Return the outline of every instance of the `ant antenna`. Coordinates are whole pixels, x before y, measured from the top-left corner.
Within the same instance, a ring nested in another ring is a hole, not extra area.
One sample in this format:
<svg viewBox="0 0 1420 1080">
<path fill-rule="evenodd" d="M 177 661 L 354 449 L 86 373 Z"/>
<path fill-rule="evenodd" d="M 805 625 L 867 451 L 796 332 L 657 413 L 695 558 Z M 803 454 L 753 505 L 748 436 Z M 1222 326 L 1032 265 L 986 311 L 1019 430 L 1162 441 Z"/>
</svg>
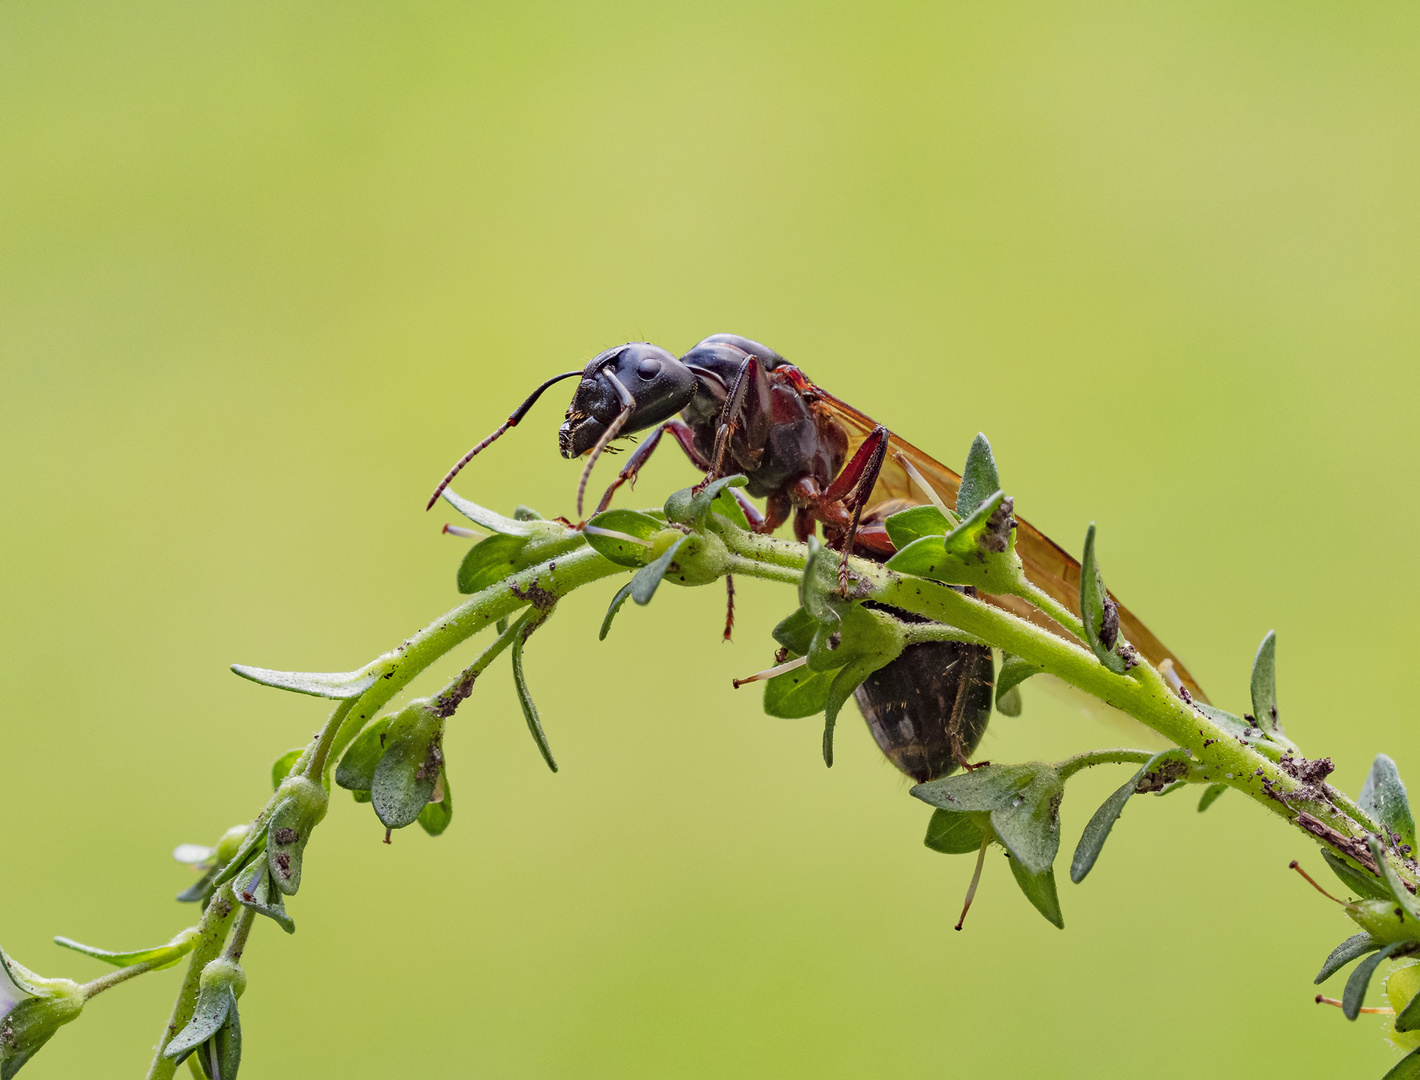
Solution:
<svg viewBox="0 0 1420 1080">
<path fill-rule="evenodd" d="M 962 931 L 964 922 L 978 888 L 982 873 L 987 850 L 991 837 L 988 833 L 983 838 L 975 868 L 965 897 L 964 904 L 959 920 L 954 929 L 958 931 Z"/>
<path fill-rule="evenodd" d="M 1343 906 L 1351 906 L 1333 896 L 1324 889 L 1302 868 L 1297 860 L 1294 860 L 1289 863 L 1289 868 L 1297 872 L 1321 894 L 1331 900 Z"/>
<path fill-rule="evenodd" d="M 601 371 L 617 391 L 623 403 L 623 409 L 611 423 L 590 452 L 579 482 L 576 501 L 577 515 L 582 516 L 585 491 L 595 462 L 611 441 L 615 438 L 635 407 L 635 399 L 616 377 L 610 367 Z"/>
<path fill-rule="evenodd" d="M 582 375 L 582 370 L 563 373 L 550 379 L 537 388 L 493 433 L 469 450 L 449 471 L 437 487 L 426 505 L 426 511 L 432 508 L 444 491 L 464 466 L 483 450 L 500 437 L 509 429 L 516 426 L 546 389 L 558 382 L 571 377 Z"/>
</svg>

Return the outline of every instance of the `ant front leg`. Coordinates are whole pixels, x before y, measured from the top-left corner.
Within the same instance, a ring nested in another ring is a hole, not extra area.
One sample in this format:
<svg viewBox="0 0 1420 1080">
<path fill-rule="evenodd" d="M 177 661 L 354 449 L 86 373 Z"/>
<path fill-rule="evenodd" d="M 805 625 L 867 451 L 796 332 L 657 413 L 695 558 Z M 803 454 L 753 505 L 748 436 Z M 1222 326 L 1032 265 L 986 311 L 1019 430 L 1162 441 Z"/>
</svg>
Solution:
<svg viewBox="0 0 1420 1080">
<path fill-rule="evenodd" d="M 839 475 L 820 497 L 817 509 L 826 510 L 830 507 L 838 511 L 834 518 L 846 518 L 851 507 L 851 517 L 843 541 L 839 575 L 840 589 L 846 594 L 848 587 L 848 560 L 853 548 L 863 511 L 877 482 L 886 455 L 890 433 L 880 425 L 874 429 Z M 821 516 L 821 520 L 838 524 L 828 516 Z"/>
<path fill-rule="evenodd" d="M 699 490 L 725 473 L 727 462 L 731 459 L 748 471 L 756 467 L 763 455 L 772 421 L 770 413 L 770 388 L 766 369 L 756 356 L 750 354 L 740 366 L 721 410 L 710 464 L 705 478 L 695 490 Z"/>
<path fill-rule="evenodd" d="M 708 472 L 710 464 L 695 447 L 693 430 L 681 420 L 673 419 L 658 426 L 632 454 L 618 476 L 608 488 L 594 511 L 599 514 L 608 508 L 615 492 L 625 483 L 630 482 L 633 488 L 640 470 L 657 447 L 664 433 L 670 432 L 695 467 L 703 472 Z"/>
</svg>

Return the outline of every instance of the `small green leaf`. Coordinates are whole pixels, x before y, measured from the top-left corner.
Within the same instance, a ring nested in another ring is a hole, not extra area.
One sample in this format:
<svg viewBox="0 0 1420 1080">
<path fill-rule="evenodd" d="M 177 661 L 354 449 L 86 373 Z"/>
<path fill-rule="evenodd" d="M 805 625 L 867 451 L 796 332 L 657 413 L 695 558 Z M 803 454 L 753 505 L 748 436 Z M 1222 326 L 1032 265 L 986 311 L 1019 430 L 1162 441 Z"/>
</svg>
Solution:
<svg viewBox="0 0 1420 1080">
<path fill-rule="evenodd" d="M 1064 791 L 1059 778 L 1052 766 L 1039 762 L 1016 765 L 989 765 L 916 785 L 910 794 L 944 810 L 988 812 L 994 834 L 1031 874 L 1039 874 L 1050 868 L 1059 845 L 1058 807 Z"/>
<path fill-rule="evenodd" d="M 177 963 L 194 948 L 200 938 L 196 928 L 189 928 L 182 931 L 164 945 L 147 949 L 124 952 L 109 951 L 86 945 L 63 936 L 56 936 L 54 940 L 56 944 L 119 967 L 160 960 L 165 961 L 158 970 Z"/>
<path fill-rule="evenodd" d="M 957 498 L 956 511 L 962 518 L 970 518 L 990 496 L 1001 488 L 997 469 L 989 442 L 982 433 L 978 433 L 970 448 L 963 471 Z"/>
<path fill-rule="evenodd" d="M 413 705 L 403 710 L 386 734 L 385 749 L 375 768 L 370 785 L 372 806 L 382 824 L 391 829 L 407 827 L 416 820 L 432 795 L 443 760 L 441 747 L 442 719 L 423 706 Z"/>
<path fill-rule="evenodd" d="M 1319 985 L 1347 964 L 1369 952 L 1379 949 L 1383 943 L 1375 940 L 1369 933 L 1362 932 L 1348 938 L 1339 944 L 1328 956 L 1314 980 L 1314 984 Z"/>
<path fill-rule="evenodd" d="M 1420 1080 L 1420 1048 L 1411 1052 L 1386 1073 L 1382 1080 Z"/>
<path fill-rule="evenodd" d="M 216 873 L 211 882 L 211 887 L 214 891 L 237 874 L 245 866 L 255 853 L 266 846 L 268 827 L 263 827 L 248 832 L 235 855 Z"/>
<path fill-rule="evenodd" d="M 1059 847 L 1059 805 L 1064 791 L 1057 774 L 1047 766 L 1037 766 L 1029 785 L 1021 790 L 1017 799 L 991 811 L 991 824 L 995 834 L 1007 848 L 1015 861 L 1035 879 L 1049 872 Z M 1047 918 L 1058 923 L 1058 909 L 1055 918 L 1042 908 Z M 1049 893 L 1054 894 L 1053 875 L 1049 882 Z"/>
<path fill-rule="evenodd" d="M 1019 717 L 1023 710 L 1023 702 L 1019 687 L 1012 687 L 1005 691 L 997 693 L 995 705 L 997 713 L 1009 717 Z"/>
<path fill-rule="evenodd" d="M 838 610 L 841 600 L 838 594 L 838 568 L 840 564 L 840 555 L 823 546 L 812 534 L 808 539 L 804 569 L 799 582 L 799 597 L 801 606 L 816 623 L 836 626 L 840 618 Z"/>
<path fill-rule="evenodd" d="M 552 754 L 542 727 L 539 716 L 526 682 L 523 666 L 523 650 L 526 638 L 532 629 L 531 625 L 514 638 L 512 649 L 512 666 L 517 694 L 528 728 L 549 768 L 555 773 L 558 767 Z M 681 542 L 677 541 L 676 545 L 669 549 L 668 554 L 672 554 Z"/>
<path fill-rule="evenodd" d="M 1415 898 L 1401 881 L 1385 858 L 1386 847 L 1377 836 L 1372 835 L 1367 837 L 1369 849 L 1381 873 L 1381 877 L 1391 892 L 1391 898 L 1401 905 L 1406 915 L 1416 922 L 1420 924 L 1420 909 L 1417 909 Z"/>
<path fill-rule="evenodd" d="M 731 489 L 748 486 L 748 478 L 742 473 L 716 479 L 691 498 L 689 506 L 692 522 L 699 527 L 703 527 L 712 509 L 716 507 L 722 497 L 734 500 Z M 718 511 L 724 513 L 724 508 Z"/>
<path fill-rule="evenodd" d="M 515 507 L 513 516 L 514 520 L 519 522 L 544 520 L 543 516 L 534 509 L 521 504 Z"/>
<path fill-rule="evenodd" d="M 997 710 L 1007 716 L 1015 716 L 1020 715 L 1018 687 L 1028 678 L 1043 671 L 1044 669 L 1010 653 L 1003 652 L 1001 665 L 996 677 L 995 692 Z M 1016 711 L 1012 712 L 1003 707 L 1003 700 L 1015 692 Z"/>
<path fill-rule="evenodd" d="M 1179 762 L 1186 773 L 1188 765 L 1183 750 L 1171 749 L 1155 755 L 1147 762 L 1123 785 L 1116 790 L 1097 810 L 1085 827 L 1072 859 L 1070 879 L 1077 884 L 1090 872 L 1126 802 L 1136 791 L 1141 781 L 1151 772 L 1158 771 L 1162 776 L 1166 774 L 1164 762 Z"/>
<path fill-rule="evenodd" d="M 235 988 L 246 983 L 240 968 L 233 961 L 223 958 L 210 962 L 203 970 L 196 1004 L 190 1022 L 171 1039 L 163 1051 L 163 1055 L 181 1064 L 193 1051 L 226 1029 L 226 1038 L 219 1041 L 217 1048 L 222 1077 L 234 1077 L 240 1054 L 240 1031 Z M 231 1042 L 235 1042 L 235 1053 L 232 1052 Z"/>
<path fill-rule="evenodd" d="M 1204 812 L 1211 806 L 1213 802 L 1227 790 L 1227 785 L 1219 783 L 1210 785 L 1206 788 L 1201 797 L 1198 806 L 1198 812 Z"/>
<path fill-rule="evenodd" d="M 1358 799 L 1359 806 L 1398 839 L 1399 843 L 1409 849 L 1406 853 L 1413 854 L 1416 844 L 1415 824 L 1409 805 L 1405 786 L 1392 759 L 1384 754 L 1377 754 Z"/>
<path fill-rule="evenodd" d="M 479 592 L 521 568 L 518 557 L 528 542 L 528 537 L 495 534 L 482 539 L 471 547 L 461 563 L 457 575 L 457 588 L 460 593 L 467 595 Z"/>
<path fill-rule="evenodd" d="M 1257 652 L 1251 676 L 1251 695 L 1254 715 L 1259 725 L 1268 733 L 1280 733 L 1282 729 L 1278 716 L 1276 690 L 1275 661 L 1276 635 L 1271 629 L 1264 638 Z"/>
<path fill-rule="evenodd" d="M 604 618 L 599 634 L 599 640 L 605 640 L 615 617 L 625 602 L 631 595 L 635 580 L 634 578 L 618 590 L 611 603 Z"/>
<path fill-rule="evenodd" d="M 305 747 L 298 747 L 287 751 L 273 763 L 271 772 L 273 791 L 277 789 L 290 773 L 292 768 L 305 751 Z"/>
<path fill-rule="evenodd" d="M 800 607 L 780 622 L 772 631 L 772 635 L 779 644 L 794 654 L 802 656 L 808 653 L 818 626 L 815 621 L 804 608 Z"/>
<path fill-rule="evenodd" d="M 825 700 L 825 727 L 823 737 L 823 755 L 826 767 L 833 767 L 833 735 L 838 713 L 857 687 L 882 664 L 876 663 L 872 657 L 861 657 L 839 669 L 833 676 Z"/>
<path fill-rule="evenodd" d="M 889 569 L 954 585 L 970 585 L 1001 594 L 1018 588 L 1021 575 L 1020 561 L 1014 552 L 1013 532 L 1011 528 L 1013 502 L 1002 492 L 996 491 L 946 536 L 924 536 L 914 540 L 898 551 L 886 564 Z"/>
<path fill-rule="evenodd" d="M 1394 1022 L 1394 1031 L 1403 1032 L 1415 1030 L 1420 1027 L 1420 995 L 1416 995 L 1396 1016 Z"/>
<path fill-rule="evenodd" d="M 825 710 L 834 675 L 830 672 L 816 672 L 806 666 L 802 666 L 791 671 L 785 672 L 766 681 L 764 692 L 763 709 L 767 715 L 778 718 L 797 719 L 815 715 Z"/>
<path fill-rule="evenodd" d="M 1359 1015 L 1370 980 L 1379 964 L 1404 943 L 1397 942 L 1386 945 L 1374 955 L 1368 957 L 1358 964 L 1347 981 L 1343 995 L 1343 1012 L 1347 1019 L 1354 1021 Z"/>
<path fill-rule="evenodd" d="M 949 521 L 936 506 L 929 504 L 909 508 L 890 515 L 883 524 L 895 548 L 900 551 L 915 541 L 928 536 L 943 537 L 955 528 L 959 521 Z"/>
<path fill-rule="evenodd" d="M 946 854 L 977 853 L 986 834 L 969 813 L 936 809 L 931 818 L 924 842 L 928 848 Z"/>
<path fill-rule="evenodd" d="M 1389 891 L 1382 882 L 1370 874 L 1354 867 L 1326 848 L 1321 848 L 1321 856 L 1339 880 L 1358 896 L 1369 899 L 1388 901 L 1392 899 Z"/>
<path fill-rule="evenodd" d="M 257 862 L 254 873 L 244 872 L 234 884 L 233 892 L 238 902 L 259 914 L 270 918 L 289 934 L 295 934 L 295 923 L 285 910 L 283 894 L 272 882 L 269 867 L 263 862 Z"/>
<path fill-rule="evenodd" d="M 721 490 L 711 504 L 711 512 L 723 516 L 738 528 L 747 531 L 751 531 L 751 527 L 743 508 L 731 489 L 740 485 L 732 485 Z"/>
<path fill-rule="evenodd" d="M 584 529 L 587 542 L 592 548 L 609 560 L 622 566 L 641 568 L 651 561 L 650 539 L 666 529 L 666 524 L 641 512 L 622 509 L 614 509 L 594 516 Z M 620 533 L 635 539 L 629 540 L 608 533 Z"/>
<path fill-rule="evenodd" d="M 452 813 L 452 797 L 445 767 L 442 767 L 440 775 L 443 790 L 441 799 L 427 803 L 417 819 L 422 828 L 431 836 L 439 836 L 445 831 L 451 821 Z M 439 794 L 437 783 L 435 795 Z"/>
<path fill-rule="evenodd" d="M 1107 591 L 1095 554 L 1095 526 L 1092 522 L 1087 532 L 1082 563 L 1080 601 L 1081 613 L 1088 644 L 1102 664 L 1114 674 L 1124 674 L 1127 668 L 1124 658 L 1115 650 L 1119 637 L 1119 619 L 1117 606 Z"/>
<path fill-rule="evenodd" d="M 1060 907 L 1053 869 L 1048 868 L 1038 873 L 1033 873 L 1015 857 L 1010 857 L 1009 861 L 1013 875 L 1022 892 L 1037 910 L 1050 922 L 1058 928 L 1063 929 L 1063 917 Z"/>
<path fill-rule="evenodd" d="M 239 676 L 260 684 L 297 693 L 342 700 L 360 697 L 376 680 L 379 675 L 362 670 L 342 673 L 319 673 L 279 671 L 243 665 L 232 665 L 231 670 Z"/>
<path fill-rule="evenodd" d="M 631 597 L 637 604 L 643 606 L 649 603 L 654 595 L 664 575 L 670 568 L 677 553 L 690 537 L 683 536 L 678 539 L 657 559 L 636 573 L 629 585 Z"/>
<path fill-rule="evenodd" d="M 393 717 L 386 716 L 377 720 L 364 730 L 349 746 L 335 770 L 334 779 L 337 785 L 348 790 L 367 791 L 372 787 L 375 770 L 386 749 L 386 737 Z"/>
<path fill-rule="evenodd" d="M 328 804 L 328 794 L 320 783 L 297 775 L 284 781 L 275 798 L 279 800 L 271 816 L 266 838 L 266 860 L 277 887 L 286 895 L 293 895 L 298 891 L 301 879 L 303 853 L 311 832 L 323 817 Z"/>
<path fill-rule="evenodd" d="M 529 537 L 537 531 L 537 525 L 530 519 L 518 520 L 510 519 L 462 498 L 449 489 L 445 489 L 442 497 L 460 513 L 477 524 L 496 533 L 518 537 Z"/>
</svg>

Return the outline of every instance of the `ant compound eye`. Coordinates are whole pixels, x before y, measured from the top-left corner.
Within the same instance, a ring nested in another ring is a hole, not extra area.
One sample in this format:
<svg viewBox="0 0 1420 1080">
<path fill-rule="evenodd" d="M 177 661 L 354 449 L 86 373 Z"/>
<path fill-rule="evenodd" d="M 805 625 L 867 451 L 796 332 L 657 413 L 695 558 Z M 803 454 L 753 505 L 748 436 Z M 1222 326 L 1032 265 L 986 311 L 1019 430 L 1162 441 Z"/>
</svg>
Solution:
<svg viewBox="0 0 1420 1080">
<path fill-rule="evenodd" d="M 662 365 L 660 360 L 652 357 L 648 357 L 643 359 L 639 362 L 637 370 L 640 377 L 644 380 L 650 380 L 656 377 L 661 371 Z"/>
</svg>

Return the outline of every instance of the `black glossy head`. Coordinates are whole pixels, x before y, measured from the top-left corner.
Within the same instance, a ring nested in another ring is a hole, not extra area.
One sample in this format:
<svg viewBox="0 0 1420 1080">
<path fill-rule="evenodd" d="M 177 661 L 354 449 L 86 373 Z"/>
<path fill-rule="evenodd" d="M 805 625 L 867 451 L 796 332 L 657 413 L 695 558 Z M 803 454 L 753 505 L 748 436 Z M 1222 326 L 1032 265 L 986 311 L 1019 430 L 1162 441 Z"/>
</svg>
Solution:
<svg viewBox="0 0 1420 1080">
<path fill-rule="evenodd" d="M 658 424 L 684 409 L 696 392 L 696 377 L 668 351 L 648 343 L 630 343 L 601 353 L 587 364 L 559 432 L 559 448 L 563 457 L 575 458 L 591 450 L 625 406 L 623 396 L 607 375 L 608 370 L 627 392 L 634 403 L 633 410 L 621 429 L 621 433 L 632 433 Z"/>
</svg>

